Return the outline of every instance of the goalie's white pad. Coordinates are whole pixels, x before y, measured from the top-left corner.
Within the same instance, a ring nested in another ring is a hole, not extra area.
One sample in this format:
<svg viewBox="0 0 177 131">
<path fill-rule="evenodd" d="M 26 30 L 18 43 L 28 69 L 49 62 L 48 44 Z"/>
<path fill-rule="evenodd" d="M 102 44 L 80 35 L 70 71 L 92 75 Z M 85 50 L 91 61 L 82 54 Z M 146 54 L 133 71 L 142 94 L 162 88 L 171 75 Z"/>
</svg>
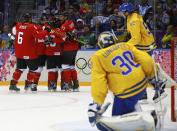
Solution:
<svg viewBox="0 0 177 131">
<path fill-rule="evenodd" d="M 130 113 L 120 116 L 107 117 L 105 116 L 98 116 L 96 121 L 97 125 L 101 126 L 105 129 L 109 131 L 131 131 L 144 130 L 159 131 L 162 127 L 163 122 L 162 122 L 166 113 L 166 106 L 162 111 L 158 111 L 156 105 L 156 104 L 150 102 L 144 103 L 138 102 L 136 106 L 136 112 Z M 105 108 L 102 108 L 103 112 L 107 109 L 110 104 L 111 103 L 107 103 L 106 105 L 105 103 Z"/>
<path fill-rule="evenodd" d="M 166 79 L 167 80 L 166 83 L 166 87 L 169 87 L 177 85 L 176 84 L 176 82 L 164 71 L 161 67 L 159 63 L 156 63 L 156 65 L 158 69 L 157 74 L 158 76 L 161 80 Z"/>
<path fill-rule="evenodd" d="M 132 112 L 134 113 L 130 113 L 123 115 L 119 116 L 107 117 L 103 116 L 97 119 L 97 124 L 99 124 L 108 130 L 112 131 L 135 131 L 140 130 L 145 131 L 149 130 L 151 131 L 155 131 L 155 124 L 154 119 L 150 112 Z"/>
</svg>

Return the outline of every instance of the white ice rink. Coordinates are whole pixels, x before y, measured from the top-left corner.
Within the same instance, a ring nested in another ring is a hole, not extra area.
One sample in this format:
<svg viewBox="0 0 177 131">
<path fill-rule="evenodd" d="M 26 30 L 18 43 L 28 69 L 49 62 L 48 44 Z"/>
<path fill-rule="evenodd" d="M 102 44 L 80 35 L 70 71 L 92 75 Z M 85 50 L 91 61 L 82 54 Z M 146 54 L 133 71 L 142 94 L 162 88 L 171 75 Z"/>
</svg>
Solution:
<svg viewBox="0 0 177 131">
<path fill-rule="evenodd" d="M 81 87 L 80 92 L 70 93 L 59 92 L 51 93 L 47 92 L 47 87 L 39 87 L 38 90 L 39 90 L 36 94 L 26 93 L 25 94 L 23 90 L 17 94 L 9 93 L 8 87 L 4 86 L 5 87 L 0 87 L 0 131 L 96 131 L 96 128 L 92 128 L 88 122 L 87 112 L 88 104 L 92 101 L 89 92 L 90 87 Z M 170 122 L 170 101 L 169 96 L 163 101 L 163 105 L 167 106 L 167 113 L 165 119 L 164 131 L 177 131 L 177 123 Z M 152 97 L 152 90 L 148 88 L 148 95 Z M 106 115 L 111 115 L 111 106 L 106 113 Z M 108 101 L 112 101 L 112 98 L 110 94 L 106 100 Z M 166 91 L 169 93 L 169 90 Z M 23 89 L 23 87 L 20 88 Z"/>
</svg>

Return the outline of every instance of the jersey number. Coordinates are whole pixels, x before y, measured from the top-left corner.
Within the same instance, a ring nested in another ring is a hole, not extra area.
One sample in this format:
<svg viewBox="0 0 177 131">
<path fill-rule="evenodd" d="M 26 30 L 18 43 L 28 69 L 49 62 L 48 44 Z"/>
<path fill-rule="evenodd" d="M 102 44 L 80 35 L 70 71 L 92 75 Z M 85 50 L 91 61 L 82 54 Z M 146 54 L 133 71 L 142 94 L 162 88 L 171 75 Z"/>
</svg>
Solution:
<svg viewBox="0 0 177 131">
<path fill-rule="evenodd" d="M 130 51 L 127 51 L 123 52 L 121 56 L 119 55 L 113 58 L 112 61 L 112 65 L 116 66 L 117 65 L 116 61 L 118 61 L 121 63 L 118 65 L 121 70 L 122 70 L 121 74 L 123 75 L 127 75 L 132 72 L 132 67 L 139 67 L 139 64 L 134 63 L 133 58 L 133 56 L 131 52 Z"/>
<path fill-rule="evenodd" d="M 18 41 L 17 39 L 18 44 L 22 44 L 23 39 L 22 35 L 23 37 L 23 32 L 19 32 L 18 35 Z"/>
</svg>

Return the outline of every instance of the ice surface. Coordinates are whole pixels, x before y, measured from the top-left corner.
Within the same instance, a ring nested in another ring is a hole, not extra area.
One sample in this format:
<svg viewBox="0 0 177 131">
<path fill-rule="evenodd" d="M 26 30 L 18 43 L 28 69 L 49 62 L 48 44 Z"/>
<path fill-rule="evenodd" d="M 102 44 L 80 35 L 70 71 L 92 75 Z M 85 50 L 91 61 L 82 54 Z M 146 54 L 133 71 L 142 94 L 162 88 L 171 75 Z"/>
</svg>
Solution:
<svg viewBox="0 0 177 131">
<path fill-rule="evenodd" d="M 88 104 L 92 101 L 89 93 L 90 87 L 80 87 L 81 92 L 71 92 L 66 93 L 58 91 L 59 92 L 47 92 L 47 88 L 41 86 L 37 89 L 39 90 L 36 94 L 28 93 L 24 93 L 23 87 L 21 87 L 22 91 L 19 93 L 10 93 L 7 86 L 1 86 L 0 91 L 0 131 L 96 131 L 96 128 L 91 127 L 88 121 L 87 112 Z M 164 131 L 177 131 L 177 123 L 172 123 L 170 120 L 170 97 L 167 97 L 162 104 L 168 107 L 167 113 L 165 119 Z M 112 96 L 108 95 L 105 101 L 112 101 Z M 110 106 L 105 115 L 111 115 L 111 108 Z M 151 96 L 153 95 L 153 91 L 150 89 L 148 89 L 148 95 Z M 167 89 L 168 94 L 170 89 Z"/>
</svg>

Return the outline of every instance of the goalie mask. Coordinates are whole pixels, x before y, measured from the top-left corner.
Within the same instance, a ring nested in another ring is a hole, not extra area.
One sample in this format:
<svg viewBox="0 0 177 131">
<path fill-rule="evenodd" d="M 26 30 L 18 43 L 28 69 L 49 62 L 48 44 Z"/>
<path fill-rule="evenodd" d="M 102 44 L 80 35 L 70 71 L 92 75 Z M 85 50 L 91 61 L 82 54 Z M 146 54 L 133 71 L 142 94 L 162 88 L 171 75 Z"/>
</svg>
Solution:
<svg viewBox="0 0 177 131">
<path fill-rule="evenodd" d="M 97 45 L 101 48 L 105 48 L 110 46 L 116 43 L 116 39 L 117 39 L 115 35 L 109 32 L 104 32 L 99 35 Z"/>
</svg>

